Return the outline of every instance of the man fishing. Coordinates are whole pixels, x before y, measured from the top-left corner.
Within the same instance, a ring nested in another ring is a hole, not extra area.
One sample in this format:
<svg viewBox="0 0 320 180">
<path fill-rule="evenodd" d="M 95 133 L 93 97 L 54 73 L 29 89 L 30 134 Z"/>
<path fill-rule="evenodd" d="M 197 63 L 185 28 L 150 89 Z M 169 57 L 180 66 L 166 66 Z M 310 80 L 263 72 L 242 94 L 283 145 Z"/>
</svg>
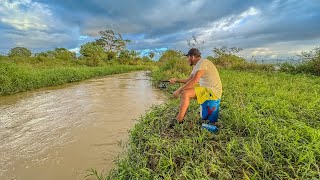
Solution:
<svg viewBox="0 0 320 180">
<path fill-rule="evenodd" d="M 174 97 L 178 98 L 180 96 L 181 101 L 180 102 L 179 112 L 175 119 L 172 119 L 169 123 L 169 127 L 173 127 L 175 124 L 183 122 L 186 112 L 190 103 L 190 99 L 196 98 L 199 104 L 204 105 L 211 100 L 216 101 L 220 103 L 220 99 L 222 94 L 222 86 L 220 78 L 218 71 L 216 67 L 210 60 L 206 59 L 202 59 L 200 51 L 196 48 L 191 48 L 186 55 L 188 59 L 190 66 L 194 66 L 190 76 L 186 79 L 180 79 L 172 78 L 168 81 L 173 84 L 177 82 L 186 83 L 179 88 L 173 93 Z M 202 113 L 204 112 L 208 115 L 202 119 L 207 118 L 210 113 L 216 109 L 213 108 L 202 109 Z M 216 113 L 216 115 L 212 121 L 212 122 L 216 122 L 218 117 Z M 199 86 L 194 86 L 198 83 L 199 81 Z"/>
</svg>

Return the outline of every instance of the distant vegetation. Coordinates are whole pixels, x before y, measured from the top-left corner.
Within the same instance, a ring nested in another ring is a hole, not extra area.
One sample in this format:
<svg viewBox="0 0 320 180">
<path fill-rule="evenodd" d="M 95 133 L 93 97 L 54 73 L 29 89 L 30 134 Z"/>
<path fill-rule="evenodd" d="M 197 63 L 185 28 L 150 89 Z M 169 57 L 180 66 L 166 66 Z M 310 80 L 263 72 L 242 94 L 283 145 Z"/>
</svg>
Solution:
<svg viewBox="0 0 320 180">
<path fill-rule="evenodd" d="M 274 65 L 272 64 L 259 64 L 255 62 L 249 62 L 247 61 L 243 58 L 236 55 L 236 53 L 237 53 L 243 49 L 235 47 L 229 48 L 223 46 L 219 48 L 215 48 L 212 50 L 215 56 L 214 57 L 210 56 L 207 58 L 210 60 L 217 66 L 221 68 L 227 69 L 242 70 L 257 70 L 270 71 L 274 71 Z"/>
<path fill-rule="evenodd" d="M 133 66 L 138 66 L 137 69 L 148 69 L 157 66 L 160 72 L 164 73 L 166 79 L 172 76 L 179 77 L 184 77 L 186 72 L 190 72 L 191 68 L 186 62 L 186 58 L 181 51 L 170 50 L 164 51 L 158 61 L 152 60 L 156 54 L 152 52 L 147 56 L 141 57 L 136 51 L 127 49 L 126 45 L 131 41 L 123 39 L 119 33 L 114 33 L 112 30 L 100 31 L 101 37 L 95 41 L 81 45 L 80 50 L 80 55 L 78 56 L 73 52 L 65 48 L 56 48 L 53 50 L 32 54 L 30 50 L 24 47 L 16 47 L 11 49 L 7 55 L 0 55 L 0 95 L 10 94 L 42 87 L 56 85 L 68 82 L 76 81 L 100 75 L 104 75 L 104 73 L 99 73 L 96 75 L 85 75 L 84 71 L 89 72 L 90 70 L 101 72 L 102 67 L 114 68 L 122 72 L 118 67 L 125 67 L 122 65 Z M 230 48 L 224 46 L 212 48 L 213 56 L 203 57 L 210 60 L 220 69 L 227 69 L 245 71 L 264 71 L 273 72 L 277 71 L 295 74 L 300 73 L 315 75 L 320 76 L 320 48 L 316 48 L 309 52 L 302 52 L 300 56 L 302 63 L 298 64 L 283 63 L 281 64 L 265 64 L 254 62 L 249 62 L 245 59 L 236 55 L 236 54 L 243 49 L 234 47 Z M 188 46 L 202 46 L 203 42 L 199 43 L 194 36 L 192 41 L 188 41 Z M 83 74 L 83 76 L 78 77 L 77 73 Z M 154 76 L 157 76 L 157 72 L 154 72 Z M 131 67 L 130 69 L 136 69 Z"/>
<path fill-rule="evenodd" d="M 311 74 L 315 75 L 320 76 L 320 48 L 314 48 L 312 51 L 308 52 L 302 52 L 300 56 L 300 57 L 303 61 L 302 63 L 295 65 L 289 63 L 285 63 L 281 64 L 280 70 L 286 72 L 295 73 L 304 73 Z"/>
<path fill-rule="evenodd" d="M 303 62 L 294 64 L 286 62 L 284 63 L 273 64 L 269 63 L 269 64 L 265 63 L 249 62 L 247 60 L 236 55 L 236 53 L 243 49 L 235 48 L 220 47 L 222 48 L 214 48 L 213 51 L 215 57 L 210 56 L 206 57 L 213 62 L 217 66 L 221 68 L 227 69 L 242 70 L 256 70 L 271 71 L 275 71 L 286 72 L 295 74 L 299 73 L 310 74 L 320 76 L 320 48 L 316 48 L 309 52 L 302 52 L 299 57 Z"/>
<path fill-rule="evenodd" d="M 30 50 L 24 47 L 18 47 L 12 48 L 6 56 L 0 56 L 0 95 L 5 95 L 34 89 L 42 87 L 64 84 L 65 83 L 77 81 L 89 78 L 111 74 L 120 73 L 136 70 L 143 70 L 150 69 L 155 63 L 149 56 L 141 57 L 134 51 L 126 49 L 126 44 L 130 40 L 124 40 L 121 35 L 110 30 L 100 31 L 101 37 L 95 41 L 84 44 L 80 47 L 80 56 L 77 56 L 76 53 L 64 48 L 56 48 L 53 50 L 32 54 Z"/>
<path fill-rule="evenodd" d="M 154 62 L 151 60 L 154 56 L 154 53 L 150 53 L 150 56 L 140 57 L 135 51 L 126 49 L 127 44 L 131 40 L 126 40 L 122 38 L 121 34 L 113 32 L 112 30 L 107 30 L 105 31 L 99 31 L 101 37 L 95 41 L 91 42 L 81 45 L 80 50 L 80 56 L 77 57 L 75 52 L 71 52 L 71 51 L 65 48 L 56 48 L 53 50 L 46 51 L 33 54 L 30 50 L 24 47 L 18 47 L 12 48 L 6 56 L 0 56 L 0 61 L 3 62 L 7 61 L 8 62 L 24 63 L 43 66 L 60 66 L 71 65 L 75 66 L 77 65 L 94 67 L 92 66 L 103 66 L 109 64 L 118 64 L 135 65 L 139 65 Z"/>
</svg>

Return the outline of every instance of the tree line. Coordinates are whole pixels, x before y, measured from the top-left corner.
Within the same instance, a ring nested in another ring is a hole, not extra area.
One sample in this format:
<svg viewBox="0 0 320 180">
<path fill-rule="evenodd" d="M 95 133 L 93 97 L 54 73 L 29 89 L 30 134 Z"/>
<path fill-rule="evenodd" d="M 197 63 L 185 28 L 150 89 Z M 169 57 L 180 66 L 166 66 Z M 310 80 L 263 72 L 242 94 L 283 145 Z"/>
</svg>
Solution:
<svg viewBox="0 0 320 180">
<path fill-rule="evenodd" d="M 127 49 L 127 45 L 132 40 L 124 39 L 120 33 L 117 33 L 112 30 L 106 30 L 104 31 L 99 31 L 100 38 L 95 40 L 96 41 L 86 43 L 80 46 L 80 56 L 77 56 L 76 53 L 69 50 L 65 48 L 56 48 L 52 50 L 32 54 L 30 50 L 24 47 L 15 47 L 11 49 L 7 55 L 7 57 L 12 58 L 35 58 L 40 61 L 44 61 L 50 59 L 56 59 L 68 61 L 71 60 L 78 60 L 89 66 L 99 66 L 109 62 L 113 60 L 121 64 L 135 64 L 141 62 L 151 62 L 156 53 L 152 52 L 148 55 L 150 56 L 140 57 L 136 51 Z"/>
</svg>

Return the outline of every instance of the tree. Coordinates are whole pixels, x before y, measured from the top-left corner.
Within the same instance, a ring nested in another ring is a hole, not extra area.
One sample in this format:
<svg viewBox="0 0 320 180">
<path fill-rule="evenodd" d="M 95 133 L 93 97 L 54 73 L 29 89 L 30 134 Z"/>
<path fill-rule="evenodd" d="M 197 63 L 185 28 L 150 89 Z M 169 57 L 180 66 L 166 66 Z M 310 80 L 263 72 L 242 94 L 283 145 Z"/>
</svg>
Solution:
<svg viewBox="0 0 320 180">
<path fill-rule="evenodd" d="M 123 50 L 119 52 L 118 59 L 117 59 L 120 64 L 129 64 L 131 58 L 130 55 L 130 51 L 128 50 Z"/>
<path fill-rule="evenodd" d="M 180 51 L 170 50 L 166 50 L 166 51 L 162 53 L 162 55 L 159 60 L 159 62 L 165 62 L 170 60 L 171 59 L 175 58 L 179 58 L 183 57 L 183 53 Z"/>
<path fill-rule="evenodd" d="M 234 55 L 243 49 L 235 47 L 229 48 L 225 46 L 223 46 L 219 48 L 215 47 L 212 51 L 214 52 L 215 56 L 216 57 L 210 57 L 209 59 L 215 63 L 217 65 L 221 67 L 228 68 L 232 67 L 233 66 L 237 66 L 237 65 L 246 63 L 245 59 L 236 55 Z"/>
<path fill-rule="evenodd" d="M 118 62 L 121 64 L 129 64 L 129 63 L 137 60 L 138 58 L 137 59 L 138 55 L 137 52 L 133 50 L 129 50 L 125 49 L 127 50 L 121 50 L 119 53 L 118 58 Z"/>
<path fill-rule="evenodd" d="M 203 50 L 204 41 L 199 42 L 197 39 L 198 38 L 194 35 L 193 35 L 191 40 L 187 40 L 187 45 L 188 43 L 189 48 L 196 48 L 200 50 L 200 51 Z"/>
<path fill-rule="evenodd" d="M 14 47 L 16 48 L 12 48 L 8 54 L 9 57 L 30 57 L 32 54 L 30 50 L 24 47 Z"/>
<path fill-rule="evenodd" d="M 120 33 L 116 33 L 112 30 L 106 30 L 104 31 L 99 31 L 99 33 L 101 36 L 101 38 L 96 40 L 96 43 L 104 48 L 106 52 L 111 51 L 119 52 L 124 49 L 125 49 L 127 43 L 132 42 L 129 40 L 123 39 L 121 34 Z"/>
<path fill-rule="evenodd" d="M 71 60 L 76 59 L 76 55 L 75 52 L 72 52 L 65 48 L 55 48 L 54 52 L 55 56 L 55 58 L 65 60 Z"/>
<path fill-rule="evenodd" d="M 54 58 L 64 60 L 73 60 L 77 58 L 75 52 L 72 52 L 65 48 L 56 48 L 53 50 L 51 50 L 44 52 L 35 53 L 34 56 L 40 58 Z"/>
<path fill-rule="evenodd" d="M 102 47 L 95 42 L 88 42 L 80 47 L 80 52 L 82 56 L 83 56 L 87 63 L 87 65 L 92 66 L 98 66 L 102 64 L 104 59 L 105 59 L 107 55 L 106 54 L 104 51 L 103 47 Z"/>
<path fill-rule="evenodd" d="M 48 51 L 36 53 L 35 54 L 34 56 L 37 57 L 44 57 L 55 58 L 56 56 L 56 52 L 54 50 L 50 50 Z"/>
<path fill-rule="evenodd" d="M 305 61 L 316 61 L 318 60 L 319 62 L 320 58 L 320 48 L 314 48 L 314 49 L 308 52 L 302 52 L 301 55 L 298 55 Z"/>
<path fill-rule="evenodd" d="M 223 46 L 219 48 L 215 47 L 212 51 L 217 55 L 215 56 L 231 55 L 233 55 L 241 51 L 242 50 L 244 49 L 236 47 L 229 48 L 225 46 Z"/>
<path fill-rule="evenodd" d="M 320 48 L 314 48 L 312 51 L 308 52 L 302 52 L 300 56 L 303 60 L 303 63 L 297 66 L 297 70 L 300 72 L 305 72 L 320 76 Z"/>
</svg>

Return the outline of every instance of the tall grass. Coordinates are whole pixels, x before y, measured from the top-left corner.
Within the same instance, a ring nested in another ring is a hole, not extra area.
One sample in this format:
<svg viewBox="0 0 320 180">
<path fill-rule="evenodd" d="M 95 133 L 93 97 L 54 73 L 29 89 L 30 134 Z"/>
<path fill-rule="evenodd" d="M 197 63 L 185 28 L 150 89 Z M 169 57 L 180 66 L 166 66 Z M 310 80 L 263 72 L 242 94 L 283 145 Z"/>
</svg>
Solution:
<svg viewBox="0 0 320 180">
<path fill-rule="evenodd" d="M 6 61 L 2 61 L 0 64 L 0 95 L 6 95 L 48 86 L 60 85 L 65 83 L 78 81 L 94 77 L 107 75 L 111 74 L 122 73 L 136 70 L 149 69 L 149 67 L 145 66 L 115 65 L 110 65 L 98 67 L 92 67 L 76 65 L 68 65 L 48 66 L 48 64 L 40 65 L 38 64 L 34 65 L 30 63 L 18 63 Z"/>
<path fill-rule="evenodd" d="M 282 73 L 254 72 L 242 72 L 230 70 L 220 70 L 224 90 L 221 103 L 220 122 L 220 130 L 216 135 L 200 128 L 199 106 L 193 101 L 190 106 L 184 124 L 176 126 L 172 129 L 167 128 L 168 121 L 178 113 L 179 100 L 174 99 L 161 106 L 154 107 L 144 116 L 139 119 L 139 123 L 131 130 L 126 157 L 117 160 L 117 167 L 107 175 L 98 177 L 101 179 L 320 179 L 320 95 L 320 81 L 319 77 L 304 75 L 293 75 Z M 158 71 L 156 77 L 160 79 L 166 78 L 166 74 Z M 171 93 L 174 88 L 170 87 L 167 91 Z"/>
</svg>

